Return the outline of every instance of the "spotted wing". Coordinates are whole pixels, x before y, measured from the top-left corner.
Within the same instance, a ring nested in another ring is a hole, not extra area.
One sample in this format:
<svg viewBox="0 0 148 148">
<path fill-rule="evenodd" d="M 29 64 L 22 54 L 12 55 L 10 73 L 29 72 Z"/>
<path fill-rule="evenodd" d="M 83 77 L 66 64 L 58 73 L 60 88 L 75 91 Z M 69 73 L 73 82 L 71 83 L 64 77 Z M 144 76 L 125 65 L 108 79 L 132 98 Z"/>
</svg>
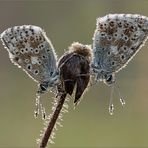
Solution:
<svg viewBox="0 0 148 148">
<path fill-rule="evenodd" d="M 125 14 L 110 14 L 103 17 L 97 19 L 96 29 L 94 34 L 93 43 L 93 52 L 94 54 L 93 65 L 99 69 L 103 69 L 105 71 L 111 73 L 113 72 L 117 72 L 121 69 L 127 65 L 127 64 L 139 50 L 144 44 L 148 37 L 148 17 L 143 16 L 139 15 Z"/>
<path fill-rule="evenodd" d="M 12 62 L 13 63 L 19 67 L 20 67 L 32 78 L 36 81 L 40 83 L 45 81 L 49 81 L 50 78 L 52 74 L 56 69 L 56 55 L 53 47 L 45 32 L 39 27 L 30 25 L 25 25 L 21 26 L 16 26 L 8 29 L 4 31 L 1 35 L 1 39 L 3 43 L 9 54 L 9 56 Z"/>
</svg>

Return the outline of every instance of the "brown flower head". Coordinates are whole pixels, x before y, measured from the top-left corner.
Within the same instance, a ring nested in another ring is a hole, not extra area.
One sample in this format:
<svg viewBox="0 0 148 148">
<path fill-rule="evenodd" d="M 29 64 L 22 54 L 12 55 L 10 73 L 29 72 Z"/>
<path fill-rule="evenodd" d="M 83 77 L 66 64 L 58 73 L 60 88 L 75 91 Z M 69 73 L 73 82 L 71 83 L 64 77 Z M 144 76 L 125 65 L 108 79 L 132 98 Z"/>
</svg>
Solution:
<svg viewBox="0 0 148 148">
<path fill-rule="evenodd" d="M 71 95 L 72 95 L 74 89 L 76 86 L 75 98 L 74 103 L 76 104 L 79 102 L 80 98 L 84 92 L 88 85 L 90 78 L 90 63 L 92 55 L 91 54 L 91 50 L 89 46 L 88 45 L 84 45 L 77 42 L 75 42 L 69 47 L 69 51 L 64 54 L 59 60 L 58 66 L 60 71 L 60 76 L 63 83 L 65 93 Z"/>
</svg>

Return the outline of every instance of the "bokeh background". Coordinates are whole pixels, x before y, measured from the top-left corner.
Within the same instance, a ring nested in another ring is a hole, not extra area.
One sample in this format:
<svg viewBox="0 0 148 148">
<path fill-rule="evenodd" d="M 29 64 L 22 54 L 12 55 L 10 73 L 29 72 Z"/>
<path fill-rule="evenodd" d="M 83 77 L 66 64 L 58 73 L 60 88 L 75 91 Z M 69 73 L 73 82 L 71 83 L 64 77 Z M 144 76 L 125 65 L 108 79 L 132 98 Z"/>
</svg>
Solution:
<svg viewBox="0 0 148 148">
<path fill-rule="evenodd" d="M 114 95 L 114 101 L 115 111 L 113 116 L 110 116 L 108 112 L 108 108 L 110 92 L 110 88 L 101 83 L 97 85 L 90 87 L 88 92 L 84 95 L 83 99 L 79 105 L 74 111 L 73 106 L 73 100 L 71 97 L 69 104 L 69 113 L 64 115 L 63 128 L 60 128 L 56 133 L 55 145 L 50 146 L 54 148 L 124 148 L 141 148 L 148 147 L 148 65 L 148 42 L 146 44 L 125 69 L 124 69 L 117 75 L 121 93 L 122 93 L 126 101 L 126 105 L 123 109 L 117 95 Z M 1 32 L 9 27 L 17 25 L 30 24 L 39 26 L 45 29 L 54 46 L 59 58 L 62 54 L 73 41 L 78 41 L 85 44 L 91 44 L 96 22 L 96 18 L 111 13 L 136 13 L 148 16 L 148 0 L 66 0 L 51 0 L 47 1 L 43 0 L 37 1 L 33 0 L 29 1 L 0 0 L 0 32 Z M 35 119 L 33 115 L 35 99 L 36 85 L 23 71 L 19 69 L 10 62 L 7 52 L 0 43 L 0 126 L 0 147 L 5 148 L 37 147 L 35 139 L 39 137 L 39 134 L 43 127 L 43 122 L 41 118 Z M 47 109 L 50 114 L 51 104 L 54 96 L 50 93 L 43 96 L 43 101 Z"/>
</svg>

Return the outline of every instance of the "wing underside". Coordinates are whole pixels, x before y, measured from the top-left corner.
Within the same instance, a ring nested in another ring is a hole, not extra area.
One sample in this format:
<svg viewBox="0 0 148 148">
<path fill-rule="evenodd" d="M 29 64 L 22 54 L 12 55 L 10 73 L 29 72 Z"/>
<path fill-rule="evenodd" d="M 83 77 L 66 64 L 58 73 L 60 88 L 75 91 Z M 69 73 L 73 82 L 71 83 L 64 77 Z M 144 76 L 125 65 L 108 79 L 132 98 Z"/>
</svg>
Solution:
<svg viewBox="0 0 148 148">
<path fill-rule="evenodd" d="M 51 78 L 50 77 L 57 67 L 56 64 L 56 55 L 53 47 L 45 32 L 39 27 L 30 25 L 25 25 L 21 26 L 16 26 L 8 29 L 4 31 L 1 35 L 1 39 L 3 43 L 9 54 L 9 56 L 12 62 L 13 63 L 19 67 L 20 67 L 32 78 L 36 81 L 39 82 L 47 81 Z"/>
<path fill-rule="evenodd" d="M 144 44 L 148 37 L 148 18 L 144 16 L 138 15 L 126 14 L 109 14 L 104 17 L 100 18 L 97 19 L 97 26 L 94 34 L 93 43 L 93 48 L 94 58 L 93 62 L 95 66 L 99 68 L 97 69 L 103 69 L 108 72 L 117 72 L 121 69 L 127 65 L 127 64 L 139 50 Z"/>
</svg>

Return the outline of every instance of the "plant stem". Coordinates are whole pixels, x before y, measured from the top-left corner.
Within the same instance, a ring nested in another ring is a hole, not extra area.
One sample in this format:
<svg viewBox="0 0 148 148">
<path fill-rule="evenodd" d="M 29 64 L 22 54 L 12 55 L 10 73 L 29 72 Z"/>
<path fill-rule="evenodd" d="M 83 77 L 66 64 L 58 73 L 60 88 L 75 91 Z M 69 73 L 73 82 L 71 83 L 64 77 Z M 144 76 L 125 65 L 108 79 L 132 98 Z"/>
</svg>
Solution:
<svg viewBox="0 0 148 148">
<path fill-rule="evenodd" d="M 60 112 L 62 108 L 66 97 L 66 93 L 65 93 L 63 94 L 62 94 L 58 100 L 57 104 L 54 111 L 53 112 L 53 113 L 50 120 L 48 124 L 48 126 L 43 136 L 40 144 L 40 148 L 45 148 L 47 145 L 49 139 L 51 135 L 57 120 L 59 116 Z"/>
</svg>

